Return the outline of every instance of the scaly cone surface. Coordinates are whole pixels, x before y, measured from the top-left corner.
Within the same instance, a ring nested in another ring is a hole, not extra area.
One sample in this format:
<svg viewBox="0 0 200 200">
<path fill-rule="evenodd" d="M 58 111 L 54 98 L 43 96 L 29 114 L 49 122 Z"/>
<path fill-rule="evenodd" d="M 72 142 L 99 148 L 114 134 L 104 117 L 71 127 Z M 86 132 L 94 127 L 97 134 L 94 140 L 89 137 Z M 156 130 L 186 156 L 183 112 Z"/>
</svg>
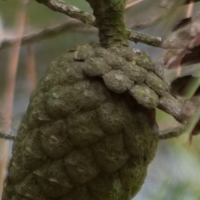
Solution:
<svg viewBox="0 0 200 200">
<path fill-rule="evenodd" d="M 127 41 L 123 28 L 118 28 L 118 24 L 114 24 L 111 32 L 108 27 L 116 13 L 117 23 L 119 13 L 121 17 L 119 21 L 120 27 L 123 23 L 123 1 L 89 1 L 94 9 L 100 31 L 101 46 L 110 47 L 106 49 L 98 45 L 87 45 L 75 47 L 53 63 L 47 72 L 31 95 L 29 105 L 22 121 L 12 149 L 12 157 L 9 165 L 8 172 L 5 182 L 2 200 L 106 200 L 131 200 L 140 189 L 145 179 L 148 165 L 155 155 L 158 139 L 158 132 L 155 120 L 155 108 L 160 105 L 169 110 L 172 101 L 179 105 L 168 93 L 160 72 L 145 53 L 138 50 L 133 51 L 126 48 Z M 96 10 L 102 10 L 107 17 L 112 10 L 112 18 L 105 17 L 105 27 L 100 19 L 102 13 Z M 163 97 L 167 97 L 169 101 L 163 101 Z M 110 9 L 104 9 L 104 3 Z M 118 10 L 113 9 L 119 4 Z M 175 113 L 179 112 L 175 108 Z M 110 20 L 109 24 L 106 20 Z"/>
<path fill-rule="evenodd" d="M 127 60 L 133 57 L 134 53 L 125 47 L 123 55 L 121 51 L 116 53 L 98 46 L 85 45 L 73 49 L 62 57 L 50 67 L 47 73 L 39 83 L 35 91 L 32 93 L 27 111 L 22 121 L 13 147 L 12 154 L 4 189 L 3 200 L 90 200 L 130 200 L 138 191 L 142 185 L 146 175 L 147 166 L 154 156 L 158 140 L 157 128 L 153 109 L 145 108 L 137 103 L 131 95 L 118 85 L 116 85 L 114 80 L 105 78 L 111 73 L 120 72 L 116 76 L 122 84 L 126 78 L 120 75 L 122 71 L 120 67 L 134 66 Z M 116 93 L 112 92 L 106 85 L 114 89 Z"/>
</svg>

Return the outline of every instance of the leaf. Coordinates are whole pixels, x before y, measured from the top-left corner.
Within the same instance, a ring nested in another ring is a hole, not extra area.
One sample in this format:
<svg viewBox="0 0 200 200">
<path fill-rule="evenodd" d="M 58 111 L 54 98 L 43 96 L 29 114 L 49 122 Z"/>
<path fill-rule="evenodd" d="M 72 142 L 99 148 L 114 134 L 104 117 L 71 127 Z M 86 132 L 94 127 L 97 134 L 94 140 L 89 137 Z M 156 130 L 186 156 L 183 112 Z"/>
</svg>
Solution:
<svg viewBox="0 0 200 200">
<path fill-rule="evenodd" d="M 169 49 L 170 50 L 167 50 L 163 56 L 163 60 L 162 61 L 165 67 L 168 68 L 174 68 L 182 66 L 188 64 L 192 64 L 200 62 L 199 54 L 200 50 L 200 11 L 197 15 L 190 19 L 183 19 L 179 24 L 175 26 L 174 30 L 168 37 L 163 40 L 163 42 L 162 46 Z"/>
</svg>

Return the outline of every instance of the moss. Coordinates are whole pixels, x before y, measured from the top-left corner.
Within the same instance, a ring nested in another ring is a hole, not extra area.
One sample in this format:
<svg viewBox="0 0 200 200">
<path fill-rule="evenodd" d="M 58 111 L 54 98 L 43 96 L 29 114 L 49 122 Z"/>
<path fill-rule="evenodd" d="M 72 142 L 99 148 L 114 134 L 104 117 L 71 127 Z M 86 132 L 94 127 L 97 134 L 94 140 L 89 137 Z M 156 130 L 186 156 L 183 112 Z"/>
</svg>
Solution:
<svg viewBox="0 0 200 200">
<path fill-rule="evenodd" d="M 117 86 L 116 81 L 119 81 L 119 76 L 115 76 L 116 71 L 123 75 L 128 80 L 130 76 L 134 79 L 133 75 L 128 73 L 128 66 L 134 67 L 131 59 L 134 55 L 134 53 L 125 48 L 120 50 L 116 48 L 108 49 L 103 49 L 97 45 L 91 46 L 87 45 L 83 47 L 78 47 L 72 50 L 56 61 L 46 73 L 31 96 L 28 108 L 20 127 L 15 142 L 13 150 L 13 156 L 11 160 L 7 179 L 3 196 L 3 200 L 18 199 L 63 200 L 67 199 L 74 200 L 91 200 L 95 199 L 100 200 L 130 200 L 140 189 L 144 181 L 146 174 L 148 165 L 154 157 L 158 141 L 158 136 L 155 129 L 156 125 L 154 108 L 157 106 L 152 103 L 149 110 L 145 98 L 141 98 L 143 90 L 136 91 L 136 99 L 131 93 L 132 88 L 143 87 L 143 82 L 137 82 L 129 87 L 129 83 L 123 80 L 121 83 L 126 87 L 126 91 L 122 90 L 116 94 L 119 84 Z M 99 73 L 99 65 L 105 65 L 109 70 L 102 71 L 100 74 L 96 73 L 87 73 L 86 66 L 91 65 L 93 70 Z M 77 59 L 78 51 L 86 48 L 92 49 L 92 55 L 85 53 L 82 59 Z M 104 76 L 111 72 L 115 75 L 109 80 L 109 84 L 104 80 Z M 102 59 L 108 55 L 112 55 L 112 58 L 119 57 L 116 60 Z M 151 94 L 146 95 L 150 98 L 149 102 L 153 102 Z M 139 66 L 136 70 L 142 69 L 141 74 L 145 70 Z M 94 62 L 89 62 L 92 58 Z M 111 83 L 112 88 L 108 87 Z M 146 86 L 148 90 L 152 89 Z"/>
</svg>

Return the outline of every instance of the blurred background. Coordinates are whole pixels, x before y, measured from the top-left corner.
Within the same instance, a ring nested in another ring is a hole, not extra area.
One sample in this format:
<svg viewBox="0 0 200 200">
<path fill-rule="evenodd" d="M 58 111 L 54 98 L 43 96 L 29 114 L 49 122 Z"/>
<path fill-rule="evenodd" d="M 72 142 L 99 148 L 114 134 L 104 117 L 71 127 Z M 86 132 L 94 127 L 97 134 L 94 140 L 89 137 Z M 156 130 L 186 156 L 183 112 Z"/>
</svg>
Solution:
<svg viewBox="0 0 200 200">
<path fill-rule="evenodd" d="M 0 130 L 9 133 L 16 134 L 21 119 L 26 110 L 29 100 L 29 95 L 39 80 L 44 74 L 50 63 L 68 50 L 72 45 L 93 42 L 98 42 L 98 34 L 96 29 L 90 26 L 85 25 L 62 14 L 54 12 L 43 5 L 35 1 L 21 0 L 7 0 L 5 1 L 0 1 L 0 109 L 1 115 L 0 120 L 1 126 Z M 140 192 L 134 199 L 137 200 L 195 200 L 200 199 L 200 136 L 194 136 L 192 144 L 189 143 L 188 138 L 189 133 L 186 133 L 177 138 L 166 140 L 161 140 L 159 143 L 157 154 L 149 168 L 146 180 Z M 172 31 L 173 27 L 186 17 L 188 9 L 188 5 L 183 5 L 183 1 L 180 0 L 179 4 L 171 5 L 169 0 L 129 0 L 125 10 L 126 24 L 128 28 L 161 37 L 165 37 Z M 5 168 L 11 155 L 12 141 L 0 140 L 0 171 L 5 173 L 0 175 L 1 187 L 2 181 L 6 173 Z M 141 44 L 135 44 L 130 41 L 130 47 L 143 49 L 148 52 L 154 61 L 160 60 L 164 52 L 163 48 L 158 48 Z M 157 111 L 157 121 L 161 129 L 165 129 L 174 127 L 178 124 L 173 118 L 160 111 Z M 90 8 L 86 1 L 81 0 L 65 0 L 66 3 L 73 5 L 85 11 L 92 13 Z M 20 37 L 24 34 L 27 37 L 36 35 L 43 30 L 43 34 L 39 37 L 35 37 L 32 41 L 20 47 L 20 41 L 13 42 L 13 38 Z M 166 68 L 165 73 L 168 80 L 172 80 L 176 77 L 176 73 L 171 73 L 174 69 L 170 70 Z M 191 15 L 195 15 L 200 7 L 200 3 L 197 2 L 193 7 Z M 192 73 L 192 70 L 188 67 L 187 73 Z M 200 68 L 199 64 L 196 69 L 199 73 Z M 51 26 L 52 30 L 48 31 Z"/>
</svg>

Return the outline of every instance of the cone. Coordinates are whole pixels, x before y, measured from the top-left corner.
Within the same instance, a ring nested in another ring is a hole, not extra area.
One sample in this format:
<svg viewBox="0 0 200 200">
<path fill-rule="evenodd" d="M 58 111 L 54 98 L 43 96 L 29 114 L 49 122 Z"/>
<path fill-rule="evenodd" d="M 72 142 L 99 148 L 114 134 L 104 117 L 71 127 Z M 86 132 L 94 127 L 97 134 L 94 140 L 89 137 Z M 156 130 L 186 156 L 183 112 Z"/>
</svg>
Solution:
<svg viewBox="0 0 200 200">
<path fill-rule="evenodd" d="M 158 139 L 158 129 L 155 119 L 155 108 L 160 105 L 166 110 L 170 110 L 170 102 L 174 102 L 179 106 L 178 102 L 167 92 L 168 88 L 162 77 L 162 69 L 153 63 L 146 53 L 136 49 L 132 50 L 125 47 L 105 49 L 96 44 L 92 45 L 86 45 L 74 47 L 57 61 L 53 63 L 32 94 L 27 111 L 22 121 L 13 147 L 11 160 L 9 165 L 8 174 L 4 185 L 3 200 L 102 200 L 130 200 L 137 194 L 145 179 L 148 165 L 155 155 Z M 179 107 L 173 107 L 176 115 L 179 111 Z M 164 97 L 171 101 L 163 101 Z"/>
</svg>

